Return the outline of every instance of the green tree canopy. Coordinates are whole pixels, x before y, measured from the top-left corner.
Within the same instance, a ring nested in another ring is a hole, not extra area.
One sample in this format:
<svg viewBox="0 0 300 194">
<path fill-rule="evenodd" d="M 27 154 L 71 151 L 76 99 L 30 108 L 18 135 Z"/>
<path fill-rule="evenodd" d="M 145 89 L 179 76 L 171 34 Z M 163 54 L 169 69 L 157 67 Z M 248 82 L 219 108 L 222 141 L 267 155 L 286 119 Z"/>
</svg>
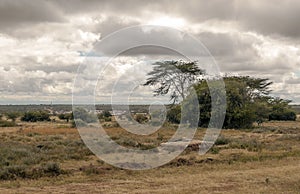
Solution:
<svg viewBox="0 0 300 194">
<path fill-rule="evenodd" d="M 225 85 L 227 106 L 225 119 L 223 127 L 226 128 L 247 128 L 252 127 L 253 122 L 261 123 L 265 120 L 272 118 L 280 119 L 278 115 L 282 115 L 282 120 L 291 120 L 295 118 L 294 113 L 289 109 L 288 104 L 290 101 L 278 98 L 274 98 L 269 95 L 271 90 L 268 88 L 272 83 L 269 79 L 255 78 L 247 76 L 232 76 L 223 78 Z M 211 92 L 205 80 L 203 80 L 196 84 L 195 86 L 197 93 L 200 106 L 200 126 L 207 126 L 211 116 Z"/>
<path fill-rule="evenodd" d="M 148 73 L 148 77 L 147 81 L 142 85 L 147 86 L 155 86 L 154 94 L 155 96 L 159 95 L 163 95 L 170 94 L 170 100 L 174 103 L 179 100 L 179 98 L 185 99 L 188 94 L 188 90 L 191 85 L 196 83 L 201 79 L 201 75 L 205 74 L 204 70 L 199 69 L 196 61 L 190 62 L 186 62 L 182 60 L 177 61 L 169 61 L 155 62 L 153 65 L 154 67 L 152 71 Z"/>
<path fill-rule="evenodd" d="M 30 122 L 45 121 L 50 121 L 50 116 L 48 112 L 44 111 L 29 111 L 25 113 L 24 114 L 21 118 L 22 121 Z"/>
<path fill-rule="evenodd" d="M 255 121 L 259 124 L 268 119 L 271 120 L 295 120 L 296 116 L 294 112 L 290 109 L 288 105 L 290 101 L 271 97 L 269 86 L 273 83 L 267 79 L 255 78 L 247 76 L 241 77 L 235 76 L 227 77 L 229 76 L 223 78 L 225 84 L 226 96 L 226 113 L 223 128 L 250 128 Z M 222 94 L 220 90 L 217 85 L 218 79 L 213 79 L 209 81 L 210 88 L 206 80 L 200 80 L 194 87 L 197 93 L 200 111 L 199 126 L 203 127 L 207 127 L 211 119 L 211 114 L 219 114 L 217 113 L 212 113 L 211 103 L 212 105 L 211 95 L 213 94 L 215 98 L 214 100 L 220 101 L 223 99 L 218 98 L 218 94 Z M 179 105 L 168 111 L 168 121 L 177 123 L 179 122 L 180 110 Z M 216 103 L 222 105 L 222 102 Z M 187 95 L 187 100 L 190 98 Z"/>
<path fill-rule="evenodd" d="M 20 114 L 17 112 L 7 112 L 6 115 L 7 118 L 13 120 L 11 121 L 15 122 L 17 118 L 18 118 Z"/>
</svg>

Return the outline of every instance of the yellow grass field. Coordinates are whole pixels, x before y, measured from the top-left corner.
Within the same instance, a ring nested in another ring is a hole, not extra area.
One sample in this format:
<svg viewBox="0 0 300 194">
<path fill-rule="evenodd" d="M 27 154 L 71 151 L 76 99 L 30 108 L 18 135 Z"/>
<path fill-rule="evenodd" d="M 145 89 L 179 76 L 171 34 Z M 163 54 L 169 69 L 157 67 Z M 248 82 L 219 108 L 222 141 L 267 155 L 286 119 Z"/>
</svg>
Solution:
<svg viewBox="0 0 300 194">
<path fill-rule="evenodd" d="M 201 156 L 194 147 L 190 147 L 170 163 L 158 168 L 140 171 L 122 170 L 104 163 L 90 152 L 81 141 L 77 130 L 69 127 L 68 123 L 61 122 L 53 123 L 48 122 L 34 123 L 24 123 L 20 122 L 18 127 L 0 128 L 1 154 L 2 160 L 6 159 L 3 164 L 8 163 L 8 167 L 3 168 L 0 174 L 0 193 L 300 193 L 300 121 L 293 122 L 267 122 L 261 126 L 245 130 L 224 130 L 213 148 L 206 154 Z M 142 144 L 146 142 L 156 145 L 167 140 L 175 132 L 174 127 L 169 126 L 146 138 L 134 136 L 119 128 L 112 127 L 105 129 L 115 141 L 123 143 L 129 140 Z M 47 165 L 51 161 L 59 165 L 60 170 L 54 173 L 47 171 L 43 165 Z M 6 172 L 12 172 L 9 166 L 13 166 L 24 171 L 24 174 L 12 176 Z M 206 129 L 198 129 L 195 139 L 201 140 Z"/>
</svg>

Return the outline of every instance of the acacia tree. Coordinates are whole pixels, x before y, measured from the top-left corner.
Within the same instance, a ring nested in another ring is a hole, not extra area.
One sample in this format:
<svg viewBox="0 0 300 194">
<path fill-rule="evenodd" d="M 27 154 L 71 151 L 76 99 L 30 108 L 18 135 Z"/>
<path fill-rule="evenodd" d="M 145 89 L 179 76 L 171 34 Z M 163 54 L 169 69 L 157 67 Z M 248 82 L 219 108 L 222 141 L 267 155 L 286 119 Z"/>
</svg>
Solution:
<svg viewBox="0 0 300 194">
<path fill-rule="evenodd" d="M 6 114 L 7 118 L 12 120 L 12 122 L 15 122 L 17 120 L 15 119 L 19 117 L 19 113 L 17 112 L 9 112 L 7 113 Z"/>
<path fill-rule="evenodd" d="M 201 80 L 201 76 L 205 74 L 205 71 L 201 69 L 197 66 L 197 61 L 188 62 L 181 60 L 177 61 L 164 61 L 152 63 L 154 67 L 152 71 L 147 74 L 149 77 L 146 82 L 143 86 L 153 86 L 157 89 L 154 90 L 154 96 L 163 95 L 170 93 L 170 100 L 174 103 L 180 99 L 178 98 L 185 99 L 188 94 L 189 86 Z"/>
<path fill-rule="evenodd" d="M 257 122 L 259 125 L 266 120 L 295 120 L 295 113 L 291 111 L 288 105 L 290 101 L 277 98 L 270 97 L 270 90 L 269 86 L 273 83 L 269 79 L 259 78 L 255 78 L 247 76 L 232 76 L 223 78 L 225 84 L 227 109 L 223 127 L 226 128 L 247 128 L 252 127 L 253 122 Z M 211 117 L 211 92 L 206 81 L 203 80 L 194 86 L 196 91 L 197 92 L 200 110 L 200 126 L 207 127 Z M 212 79 L 211 84 L 212 85 L 214 81 Z"/>
</svg>

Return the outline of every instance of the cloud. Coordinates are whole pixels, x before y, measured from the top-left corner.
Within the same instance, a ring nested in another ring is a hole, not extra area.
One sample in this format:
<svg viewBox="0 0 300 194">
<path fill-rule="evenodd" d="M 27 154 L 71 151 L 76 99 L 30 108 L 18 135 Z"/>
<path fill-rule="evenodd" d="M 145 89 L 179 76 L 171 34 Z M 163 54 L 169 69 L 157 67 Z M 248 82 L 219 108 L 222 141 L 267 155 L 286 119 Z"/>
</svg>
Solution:
<svg viewBox="0 0 300 194">
<path fill-rule="evenodd" d="M 95 53 L 95 58 L 108 57 L 114 53 L 115 47 L 124 51 L 115 62 L 120 70 L 127 72 L 121 85 L 127 87 L 126 83 L 145 74 L 147 69 L 133 70 L 134 64 L 141 62 L 149 63 L 156 60 L 166 60 L 184 58 L 176 51 L 154 46 L 146 46 L 127 49 L 128 42 L 136 41 L 136 43 L 148 41 L 149 37 L 154 37 L 153 41 L 157 43 L 170 42 L 174 50 L 186 50 L 189 55 L 198 55 L 199 51 L 192 46 L 185 46 L 184 42 L 194 43 L 185 33 L 191 34 L 202 42 L 208 49 L 219 65 L 222 73 L 267 77 L 274 81 L 273 93 L 282 96 L 293 99 L 300 103 L 299 84 L 299 77 L 296 73 L 300 66 L 300 28 L 298 24 L 300 2 L 290 0 L 284 1 L 277 0 L 273 1 L 248 0 L 244 1 L 228 0 L 216 0 L 206 1 L 202 0 L 176 1 L 165 0 L 159 1 L 132 0 L 126 1 L 92 0 L 88 1 L 82 0 L 53 0 L 28 0 L 18 1 L 0 0 L 0 87 L 2 102 L 20 102 L 21 98 L 31 102 L 30 95 L 53 100 L 63 99 L 70 102 L 70 97 L 73 79 L 76 74 L 77 68 L 84 60 L 84 55 Z M 123 28 L 140 24 L 157 24 L 171 26 L 181 30 L 177 33 L 164 32 L 160 29 L 133 31 L 127 34 L 125 39 L 117 39 L 99 49 L 97 45 L 110 36 L 110 34 Z M 82 77 L 87 88 L 91 85 L 90 81 L 97 77 L 97 69 L 82 67 L 82 70 L 94 72 L 94 77 Z M 111 90 L 112 82 L 102 80 L 103 86 Z M 107 76 L 115 79 L 116 72 L 110 71 Z"/>
<path fill-rule="evenodd" d="M 272 1 L 263 1 L 255 0 L 257 1 L 248 0 L 246 1 L 237 1 L 237 19 L 240 23 L 245 29 L 262 33 L 266 35 L 281 35 L 287 37 L 295 37 L 300 38 L 300 28 L 298 20 L 300 16 L 300 11 L 299 13 L 300 6 L 300 2 L 291 0 L 283 1 L 278 0 Z"/>
<path fill-rule="evenodd" d="M 52 1 L 29 0 L 16 1 L 6 0 L 1 0 L 0 5 L 0 25 L 1 29 L 14 28 L 19 28 L 28 25 L 32 23 L 49 22 L 64 22 L 65 20 L 64 16 L 61 11 L 50 2 Z"/>
<path fill-rule="evenodd" d="M 55 1 L 57 6 L 61 8 L 65 12 L 71 14 L 79 14 L 92 12 L 95 13 L 106 13 L 110 15 L 128 16 L 146 19 L 153 18 L 157 16 L 168 15 L 171 17 L 177 17 L 184 18 L 192 23 L 201 23 L 209 20 L 230 21 L 235 21 L 246 30 L 262 33 L 266 35 L 274 35 L 276 34 L 289 37 L 299 37 L 300 33 L 300 28 L 298 23 L 300 3 L 292 0 L 283 1 L 277 0 L 273 1 L 249 0 L 244 1 L 228 0 L 210 0 L 212 1 L 201 0 L 179 1 L 175 3 L 169 0 L 165 0 L 152 2 L 141 0 L 133 0 L 124 2 L 120 0 L 112 1 L 99 1 L 93 0 L 88 2 L 81 0 L 74 0 L 71 5 L 68 1 L 64 0 Z"/>
</svg>

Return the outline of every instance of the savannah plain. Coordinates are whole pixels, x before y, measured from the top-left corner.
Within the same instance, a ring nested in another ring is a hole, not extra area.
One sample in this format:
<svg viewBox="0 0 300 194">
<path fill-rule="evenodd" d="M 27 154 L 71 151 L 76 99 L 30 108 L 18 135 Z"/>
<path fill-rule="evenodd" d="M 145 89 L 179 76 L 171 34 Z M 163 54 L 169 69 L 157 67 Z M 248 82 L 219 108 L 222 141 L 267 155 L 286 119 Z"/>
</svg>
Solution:
<svg viewBox="0 0 300 194">
<path fill-rule="evenodd" d="M 300 118 L 295 121 L 269 121 L 251 129 L 229 130 L 222 130 L 221 134 L 213 147 L 204 155 L 198 155 L 198 146 L 191 145 L 177 158 L 161 167 L 149 170 L 138 171 L 124 170 L 108 165 L 91 153 L 81 140 L 76 128 L 71 128 L 71 124 L 57 118 L 55 122 L 40 122 L 32 123 L 17 121 L 18 127 L 0 127 L 0 193 L 300 193 Z M 146 149 L 154 147 L 168 140 L 173 134 L 177 127 L 170 124 L 147 137 L 131 135 L 121 128 L 115 126 L 113 121 L 106 124 L 106 130 L 112 139 L 124 146 Z M 201 140 L 206 130 L 199 128 L 194 140 Z"/>
</svg>

